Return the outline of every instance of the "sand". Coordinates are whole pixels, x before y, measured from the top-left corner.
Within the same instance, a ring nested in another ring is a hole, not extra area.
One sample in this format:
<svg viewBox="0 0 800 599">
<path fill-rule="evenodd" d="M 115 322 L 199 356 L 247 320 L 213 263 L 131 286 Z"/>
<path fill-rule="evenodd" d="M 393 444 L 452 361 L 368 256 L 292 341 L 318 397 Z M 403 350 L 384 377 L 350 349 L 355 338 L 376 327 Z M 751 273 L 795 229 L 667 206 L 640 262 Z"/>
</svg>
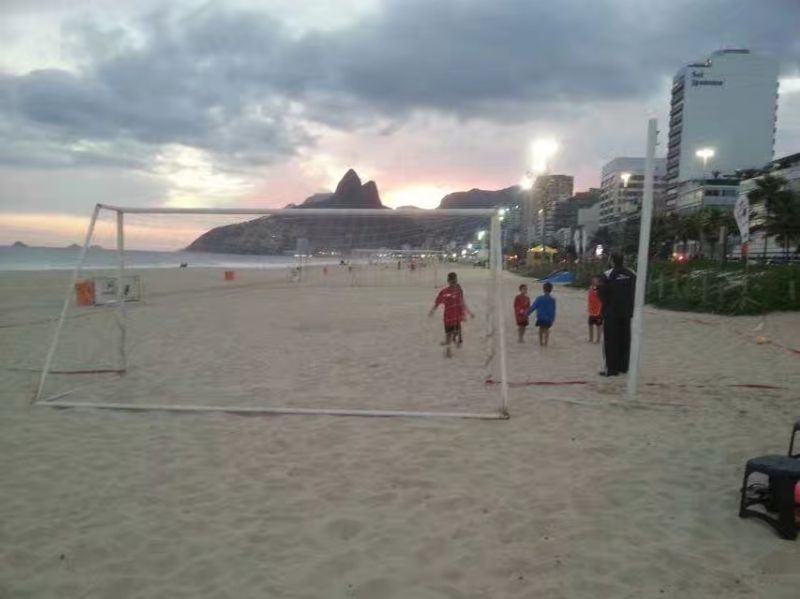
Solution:
<svg viewBox="0 0 800 599">
<path fill-rule="evenodd" d="M 601 379 L 595 375 L 602 363 L 598 346 L 587 343 L 583 292 L 557 288 L 558 318 L 548 349 L 517 343 L 507 318 L 512 418 L 507 421 L 342 418 L 301 416 L 256 417 L 50 409 L 29 404 L 66 277 L 65 273 L 14 273 L 0 278 L 0 597 L 117 598 L 274 597 L 278 598 L 797 597 L 800 586 L 800 544 L 781 540 L 762 523 L 737 518 L 738 490 L 745 460 L 756 455 L 786 452 L 791 421 L 800 416 L 800 316 L 793 314 L 730 318 L 647 309 L 641 397 L 633 404 L 623 398 L 624 379 Z M 128 307 L 131 371 L 124 379 L 101 382 L 71 395 L 75 399 L 182 403 L 495 410 L 496 393 L 482 385 L 484 351 L 480 320 L 465 325 L 466 345 L 448 362 L 440 352 L 441 320 L 425 317 L 435 290 L 425 280 L 398 287 L 349 288 L 344 274 L 333 289 L 289 284 L 280 273 L 248 272 L 226 285 L 217 271 L 144 271 L 145 301 Z M 64 368 L 100 358 L 113 364 L 113 310 L 73 311 L 57 361 Z M 462 272 L 467 298 L 480 315 L 487 300 L 479 272 Z M 509 275 L 504 282 L 508 309 L 518 280 Z M 74 385 L 75 377 L 55 377 L 52 390 Z M 540 381 L 577 383 L 542 386 Z"/>
</svg>

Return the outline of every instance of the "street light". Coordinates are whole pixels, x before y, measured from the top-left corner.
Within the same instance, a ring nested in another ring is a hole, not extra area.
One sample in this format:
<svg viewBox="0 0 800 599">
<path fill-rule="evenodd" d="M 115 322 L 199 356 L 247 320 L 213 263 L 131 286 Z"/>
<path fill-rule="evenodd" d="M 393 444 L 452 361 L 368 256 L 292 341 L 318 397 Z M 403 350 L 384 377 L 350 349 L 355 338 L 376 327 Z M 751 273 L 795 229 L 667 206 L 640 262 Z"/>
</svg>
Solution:
<svg viewBox="0 0 800 599">
<path fill-rule="evenodd" d="M 558 144 L 553 138 L 540 138 L 533 141 L 531 145 L 532 159 L 532 170 L 537 173 L 547 173 L 550 165 L 550 160 L 559 148 Z"/>
<path fill-rule="evenodd" d="M 705 167 L 706 169 L 708 159 L 712 158 L 715 154 L 715 150 L 712 148 L 701 148 L 696 151 L 696 157 L 700 158 L 703 162 L 703 167 L 705 171 Z"/>
<path fill-rule="evenodd" d="M 538 221 L 540 232 L 540 237 L 539 241 L 541 245 L 544 245 L 544 209 L 540 208 L 538 211 Z"/>
<path fill-rule="evenodd" d="M 530 172 L 527 172 L 520 181 L 519 186 L 521 190 L 525 191 L 529 191 L 533 188 L 534 182 L 534 178 Z"/>
</svg>

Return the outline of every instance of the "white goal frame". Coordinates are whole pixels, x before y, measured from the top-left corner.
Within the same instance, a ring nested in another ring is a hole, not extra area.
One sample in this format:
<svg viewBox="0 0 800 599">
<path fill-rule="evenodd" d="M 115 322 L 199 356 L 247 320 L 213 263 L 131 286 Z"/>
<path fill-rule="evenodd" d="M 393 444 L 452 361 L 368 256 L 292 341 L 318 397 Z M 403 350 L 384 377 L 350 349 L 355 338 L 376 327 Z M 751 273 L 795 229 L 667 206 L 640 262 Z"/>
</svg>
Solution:
<svg viewBox="0 0 800 599">
<path fill-rule="evenodd" d="M 83 245 L 66 291 L 61 310 L 41 372 L 33 404 L 55 408 L 85 408 L 133 411 L 214 412 L 241 414 L 293 414 L 345 416 L 402 417 L 446 417 L 503 420 L 509 418 L 505 338 L 502 293 L 502 280 L 503 258 L 501 242 L 501 212 L 493 209 L 443 209 L 434 211 L 436 216 L 481 216 L 490 218 L 490 265 L 492 285 L 490 301 L 494 303 L 494 324 L 496 330 L 492 340 L 497 367 L 499 394 L 499 406 L 496 412 L 456 412 L 312 408 L 153 404 L 99 403 L 63 400 L 66 392 L 43 398 L 44 390 L 74 290 L 92 240 L 97 220 L 102 209 L 116 214 L 117 286 L 116 311 L 117 333 L 116 337 L 115 368 L 103 372 L 123 374 L 127 371 L 126 341 L 127 323 L 123 281 L 125 276 L 124 214 L 181 214 L 329 216 L 376 217 L 419 216 L 419 210 L 294 208 L 279 209 L 237 208 L 216 209 L 202 208 L 146 208 L 117 206 L 98 203 L 94 207 Z"/>
</svg>

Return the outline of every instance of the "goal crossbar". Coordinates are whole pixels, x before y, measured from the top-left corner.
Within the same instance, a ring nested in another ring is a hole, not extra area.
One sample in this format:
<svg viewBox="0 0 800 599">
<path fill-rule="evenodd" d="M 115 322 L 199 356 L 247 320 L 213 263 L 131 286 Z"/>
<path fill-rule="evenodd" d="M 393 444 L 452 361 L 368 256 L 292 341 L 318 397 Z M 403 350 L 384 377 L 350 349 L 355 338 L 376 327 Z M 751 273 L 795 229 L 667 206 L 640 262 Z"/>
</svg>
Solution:
<svg viewBox="0 0 800 599">
<path fill-rule="evenodd" d="M 295 414 L 339 416 L 408 417 L 438 417 L 484 419 L 505 419 L 509 418 L 502 292 L 500 277 L 503 266 L 501 242 L 500 211 L 493 209 L 446 209 L 431 211 L 412 210 L 288 208 L 283 209 L 253 208 L 150 208 L 124 207 L 98 203 L 94 207 L 83 245 L 68 285 L 58 320 L 43 366 L 36 391 L 32 399 L 33 404 L 56 408 L 91 408 L 133 411 L 208 412 L 287 415 Z M 493 289 L 495 308 L 494 321 L 497 331 L 494 342 L 496 355 L 499 355 L 500 406 L 497 411 L 484 413 L 386 410 L 266 407 L 190 406 L 159 404 L 96 403 L 58 400 L 64 393 L 43 398 L 45 385 L 66 317 L 72 293 L 86 258 L 100 210 L 116 212 L 117 246 L 117 296 L 116 319 L 119 332 L 117 350 L 117 373 L 124 373 L 128 369 L 125 351 L 126 323 L 125 302 L 122 293 L 122 285 L 125 269 L 124 214 L 188 214 L 334 216 L 384 216 L 388 217 L 432 215 L 437 216 L 482 216 L 491 218 L 490 235 L 491 250 L 489 260 L 493 276 Z"/>
<path fill-rule="evenodd" d="M 99 209 L 132 214 L 207 214 L 230 215 L 271 215 L 304 216 L 344 216 L 395 217 L 400 214 L 407 216 L 475 216 L 492 217 L 498 214 L 498 210 L 492 209 L 442 209 L 428 210 L 406 209 L 364 209 L 330 208 L 211 208 L 130 207 L 102 204 L 97 204 Z"/>
</svg>

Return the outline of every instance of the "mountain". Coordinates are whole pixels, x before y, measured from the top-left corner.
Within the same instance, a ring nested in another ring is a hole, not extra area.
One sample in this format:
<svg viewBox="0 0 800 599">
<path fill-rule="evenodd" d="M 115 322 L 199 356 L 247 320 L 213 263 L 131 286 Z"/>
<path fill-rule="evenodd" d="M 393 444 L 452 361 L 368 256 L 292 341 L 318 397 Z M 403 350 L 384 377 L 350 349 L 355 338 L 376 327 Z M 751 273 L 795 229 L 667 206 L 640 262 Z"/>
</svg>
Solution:
<svg viewBox="0 0 800 599">
<path fill-rule="evenodd" d="M 446 195 L 441 201 L 438 207 L 440 209 L 481 209 L 503 207 L 507 207 L 513 205 L 518 204 L 520 200 L 520 192 L 518 186 L 513 186 L 503 189 L 494 191 L 475 189 L 463 192 L 456 192 Z"/>
<path fill-rule="evenodd" d="M 457 219 L 437 214 L 435 210 L 409 211 L 418 213 L 388 218 L 377 216 L 346 215 L 336 216 L 303 215 L 299 212 L 306 208 L 388 210 L 381 201 L 377 185 L 372 181 L 362 183 L 355 170 L 349 169 L 332 192 L 312 195 L 299 205 L 290 204 L 286 207 L 298 209 L 298 214 L 265 216 L 246 222 L 214 228 L 194 240 L 186 249 L 192 251 L 245 254 L 282 254 L 296 252 L 340 252 L 354 249 L 387 248 L 397 249 L 402 247 L 436 249 L 443 249 L 451 243 L 467 243 L 477 230 L 486 226 L 486 219 L 481 217 Z M 440 208 L 490 208 L 509 205 L 518 202 L 516 187 L 495 191 L 474 190 L 450 194 L 441 200 Z"/>
<path fill-rule="evenodd" d="M 25 248 L 29 247 L 28 245 L 21 241 L 15 241 L 12 245 L 11 247 L 18 248 Z"/>
<path fill-rule="evenodd" d="M 391 241 L 392 231 L 404 230 L 404 243 L 419 244 L 424 240 L 424 232 L 413 223 L 397 218 L 390 220 L 385 218 L 366 216 L 270 215 L 242 223 L 217 227 L 200 236 L 186 248 L 191 251 L 218 252 L 248 254 L 281 254 L 307 248 L 311 251 L 337 251 L 347 249 L 381 247 Z M 355 171 L 350 168 L 332 193 L 315 194 L 299 205 L 289 204 L 288 208 L 363 209 L 388 210 L 381 202 L 377 185 L 372 181 L 363 184 Z M 308 246 L 299 240 L 308 240 Z"/>
</svg>

